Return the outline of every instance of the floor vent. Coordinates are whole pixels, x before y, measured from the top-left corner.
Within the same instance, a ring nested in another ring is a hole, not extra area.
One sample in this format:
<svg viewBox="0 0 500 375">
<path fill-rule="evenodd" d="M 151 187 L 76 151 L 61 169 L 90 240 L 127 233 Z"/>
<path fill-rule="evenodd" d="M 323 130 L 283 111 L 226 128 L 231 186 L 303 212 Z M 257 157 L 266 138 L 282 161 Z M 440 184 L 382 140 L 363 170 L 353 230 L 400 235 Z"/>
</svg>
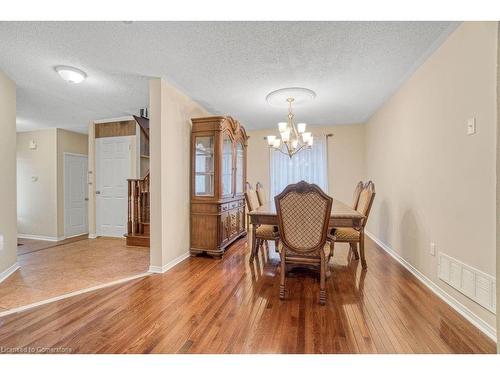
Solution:
<svg viewBox="0 0 500 375">
<path fill-rule="evenodd" d="M 495 278 L 485 273 L 467 265 L 443 253 L 439 253 L 438 262 L 438 277 L 442 280 L 468 297 L 493 313 L 496 313 L 496 282 Z"/>
</svg>

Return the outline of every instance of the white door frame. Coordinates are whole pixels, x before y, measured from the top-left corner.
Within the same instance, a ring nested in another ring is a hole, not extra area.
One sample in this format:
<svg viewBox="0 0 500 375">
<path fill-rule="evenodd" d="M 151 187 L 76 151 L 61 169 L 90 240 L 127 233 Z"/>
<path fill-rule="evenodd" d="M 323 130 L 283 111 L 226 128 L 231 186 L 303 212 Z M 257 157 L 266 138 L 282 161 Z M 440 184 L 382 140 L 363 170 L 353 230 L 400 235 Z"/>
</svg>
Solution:
<svg viewBox="0 0 500 375">
<path fill-rule="evenodd" d="M 86 201 L 86 211 L 87 215 L 86 224 L 86 231 L 82 233 L 78 234 L 73 234 L 69 236 L 67 235 L 66 220 L 66 212 L 65 208 L 66 202 L 66 193 L 67 189 L 65 176 L 67 157 L 68 156 L 78 157 L 86 159 L 86 163 L 85 163 L 87 171 L 86 176 L 86 184 L 84 188 L 84 192 L 88 193 L 88 155 L 84 154 L 75 153 L 67 152 L 63 152 L 63 214 L 64 238 L 70 238 L 89 233 L 89 225 L 88 221 L 89 213 L 89 200 L 87 196 Z"/>
</svg>

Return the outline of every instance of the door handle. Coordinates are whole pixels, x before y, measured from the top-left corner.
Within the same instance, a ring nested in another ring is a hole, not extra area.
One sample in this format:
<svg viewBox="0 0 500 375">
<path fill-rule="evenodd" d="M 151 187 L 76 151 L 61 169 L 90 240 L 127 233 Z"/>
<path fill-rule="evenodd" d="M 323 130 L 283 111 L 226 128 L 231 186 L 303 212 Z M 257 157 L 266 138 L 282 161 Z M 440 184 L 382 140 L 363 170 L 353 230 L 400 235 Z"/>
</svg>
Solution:
<svg viewBox="0 0 500 375">
<path fill-rule="evenodd" d="M 89 201 L 89 198 L 84 198 L 85 201 Z"/>
<path fill-rule="evenodd" d="M 96 193 L 96 195 L 100 195 L 101 193 L 101 192 L 97 190 Z"/>
</svg>

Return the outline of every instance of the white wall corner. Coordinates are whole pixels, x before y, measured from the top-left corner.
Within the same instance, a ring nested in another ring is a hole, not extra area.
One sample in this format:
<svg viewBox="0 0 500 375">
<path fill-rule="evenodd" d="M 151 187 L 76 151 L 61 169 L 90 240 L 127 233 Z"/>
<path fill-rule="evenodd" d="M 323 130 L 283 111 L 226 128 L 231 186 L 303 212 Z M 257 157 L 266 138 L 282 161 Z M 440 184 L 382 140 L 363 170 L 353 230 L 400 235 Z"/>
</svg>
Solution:
<svg viewBox="0 0 500 375">
<path fill-rule="evenodd" d="M 435 294 L 482 332 L 495 342 L 497 343 L 496 328 L 490 325 L 474 313 L 468 308 L 436 284 L 412 265 L 402 257 L 388 245 L 376 237 L 373 233 L 366 231 L 365 233 L 379 246 L 404 267 Z"/>
<path fill-rule="evenodd" d="M 184 260 L 188 258 L 189 258 L 190 254 L 189 251 L 177 257 L 173 259 L 173 260 L 162 266 L 155 266 L 151 265 L 149 268 L 149 272 L 156 273 L 164 273 L 175 266 L 180 263 Z"/>
<path fill-rule="evenodd" d="M 20 268 L 20 266 L 16 261 L 15 263 L 4 271 L 0 273 L 0 283 L 7 279 L 8 277 Z"/>
</svg>

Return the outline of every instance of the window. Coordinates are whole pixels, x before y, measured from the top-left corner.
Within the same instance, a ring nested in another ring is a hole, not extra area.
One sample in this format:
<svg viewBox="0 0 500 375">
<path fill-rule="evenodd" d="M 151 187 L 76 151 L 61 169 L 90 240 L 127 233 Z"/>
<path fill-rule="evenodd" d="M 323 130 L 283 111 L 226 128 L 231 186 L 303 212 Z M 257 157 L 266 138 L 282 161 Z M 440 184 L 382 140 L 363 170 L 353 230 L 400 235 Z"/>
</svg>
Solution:
<svg viewBox="0 0 500 375">
<path fill-rule="evenodd" d="M 328 194 L 327 156 L 327 137 L 315 137 L 313 147 L 309 150 L 303 150 L 294 155 L 291 159 L 287 156 L 277 151 L 271 150 L 270 163 L 270 180 L 271 200 L 278 194 L 281 193 L 286 186 L 303 180 L 307 182 L 316 184 Z"/>
</svg>

